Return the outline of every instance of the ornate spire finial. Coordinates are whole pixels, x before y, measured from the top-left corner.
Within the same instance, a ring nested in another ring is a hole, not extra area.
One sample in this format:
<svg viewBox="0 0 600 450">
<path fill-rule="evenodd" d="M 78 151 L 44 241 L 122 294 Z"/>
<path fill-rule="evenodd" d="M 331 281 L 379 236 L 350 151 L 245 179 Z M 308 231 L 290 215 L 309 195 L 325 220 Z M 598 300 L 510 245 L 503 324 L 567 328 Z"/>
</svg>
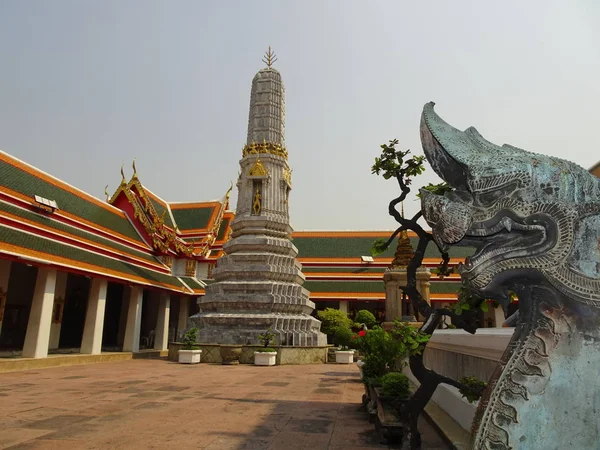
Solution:
<svg viewBox="0 0 600 450">
<path fill-rule="evenodd" d="M 122 180 L 122 184 L 126 184 L 126 180 L 124 172 L 124 164 L 122 164 L 121 169 Z"/>
<path fill-rule="evenodd" d="M 273 63 L 277 61 L 277 58 L 274 52 L 272 51 L 270 45 L 267 53 L 266 53 L 264 58 L 262 60 L 266 65 L 267 63 L 267 67 L 270 68 L 272 67 Z"/>
<path fill-rule="evenodd" d="M 135 158 L 134 158 L 132 163 L 132 167 L 134 172 L 133 176 L 137 176 L 136 164 L 135 163 Z"/>
<path fill-rule="evenodd" d="M 108 185 L 106 185 L 105 188 L 104 193 L 106 197 L 106 200 L 108 203 L 110 196 L 108 192 Z"/>
</svg>

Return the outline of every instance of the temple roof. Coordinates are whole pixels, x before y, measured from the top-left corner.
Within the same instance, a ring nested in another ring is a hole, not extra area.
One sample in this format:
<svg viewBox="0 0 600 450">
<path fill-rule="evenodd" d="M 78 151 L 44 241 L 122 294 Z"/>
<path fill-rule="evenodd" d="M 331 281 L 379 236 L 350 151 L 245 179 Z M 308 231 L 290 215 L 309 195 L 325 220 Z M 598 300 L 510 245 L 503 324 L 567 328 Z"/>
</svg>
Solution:
<svg viewBox="0 0 600 450">
<path fill-rule="evenodd" d="M 371 258 L 371 249 L 376 239 L 387 239 L 392 235 L 391 231 L 297 231 L 292 234 L 293 242 L 298 249 L 298 258 L 303 266 L 303 272 L 306 278 L 304 286 L 311 292 L 310 297 L 313 301 L 338 300 L 357 300 L 384 301 L 385 297 L 383 275 L 393 261 L 395 245 L 390 245 L 386 252 Z M 429 245 L 423 263 L 432 271 L 431 284 L 431 300 L 444 302 L 457 300 L 456 292 L 460 286 L 460 277 L 457 273 L 440 279 L 435 273 L 441 260 L 441 255 L 434 245 Z M 451 248 L 450 266 L 454 266 L 464 261 L 464 257 L 473 253 L 471 248 Z M 412 232 L 407 232 L 408 241 L 403 243 L 403 248 L 408 244 L 415 250 L 419 238 Z"/>
<path fill-rule="evenodd" d="M 180 278 L 171 275 L 170 268 L 158 259 L 150 246 L 137 231 L 123 211 L 61 181 L 5 153 L 0 152 L 0 253 L 6 257 L 31 263 L 48 264 L 79 273 L 100 275 L 114 279 L 162 288 L 182 293 L 194 293 L 197 289 L 187 287 Z"/>
</svg>

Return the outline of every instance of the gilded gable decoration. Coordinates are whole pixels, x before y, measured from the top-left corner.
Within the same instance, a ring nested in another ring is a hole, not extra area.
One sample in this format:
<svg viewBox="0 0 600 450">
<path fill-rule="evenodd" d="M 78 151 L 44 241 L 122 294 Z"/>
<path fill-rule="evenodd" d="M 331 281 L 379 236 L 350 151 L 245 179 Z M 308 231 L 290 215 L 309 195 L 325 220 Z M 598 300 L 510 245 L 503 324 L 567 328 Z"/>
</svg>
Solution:
<svg viewBox="0 0 600 450">
<path fill-rule="evenodd" d="M 122 165 L 121 170 L 122 180 L 121 184 L 109 201 L 110 205 L 115 202 L 120 193 L 124 194 L 134 210 L 134 217 L 140 221 L 152 241 L 152 247 L 158 251 L 165 253 L 171 248 L 177 253 L 191 256 L 194 252 L 193 245 L 187 243 L 177 236 L 176 231 L 169 228 L 165 225 L 166 210 L 160 217 L 150 199 L 138 178 L 134 160 L 133 164 L 134 174 L 128 183 L 126 181 Z"/>
<path fill-rule="evenodd" d="M 264 177 L 268 176 L 268 171 L 264 166 L 258 157 L 254 165 L 249 171 L 248 175 L 251 177 Z"/>
<path fill-rule="evenodd" d="M 191 277 L 195 276 L 196 268 L 196 260 L 191 259 L 193 260 L 186 260 L 186 264 L 185 271 L 186 276 L 190 276 Z"/>
</svg>

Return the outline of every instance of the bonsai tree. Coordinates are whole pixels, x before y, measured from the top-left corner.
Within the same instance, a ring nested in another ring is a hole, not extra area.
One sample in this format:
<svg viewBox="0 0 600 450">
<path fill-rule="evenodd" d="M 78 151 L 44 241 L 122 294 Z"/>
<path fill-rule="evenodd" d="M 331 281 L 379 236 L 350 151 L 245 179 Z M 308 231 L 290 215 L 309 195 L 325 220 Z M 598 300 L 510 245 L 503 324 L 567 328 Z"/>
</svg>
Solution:
<svg viewBox="0 0 600 450">
<path fill-rule="evenodd" d="M 182 341 L 184 350 L 196 350 L 200 348 L 200 347 L 196 345 L 196 341 L 198 332 L 198 328 L 192 328 L 188 329 L 184 336 Z"/>
<path fill-rule="evenodd" d="M 261 348 L 256 350 L 258 352 L 263 352 L 267 353 L 276 352 L 275 349 L 268 347 L 275 344 L 275 334 L 271 327 L 263 334 L 259 334 L 258 339 L 262 346 Z"/>
<path fill-rule="evenodd" d="M 363 324 L 369 329 L 377 325 L 377 320 L 371 312 L 367 310 L 361 310 L 357 312 L 357 313 L 354 319 L 355 323 L 359 325 Z"/>
<path fill-rule="evenodd" d="M 411 190 L 410 186 L 413 178 L 424 172 L 424 156 L 410 156 L 410 150 L 397 150 L 398 139 L 394 139 L 381 146 L 381 153 L 372 166 L 372 174 L 381 175 L 385 180 L 394 179 L 398 184 L 400 195 L 389 202 L 388 211 L 399 225 L 387 241 L 378 239 L 373 245 L 372 253 L 376 255 L 386 250 L 398 234 L 405 230 L 411 230 L 418 235 L 418 244 L 413 257 L 407 266 L 407 284 L 401 288 L 408 298 L 414 310 L 419 312 L 425 318 L 419 331 L 430 336 L 445 317 L 449 317 L 456 326 L 474 334 L 476 330 L 476 312 L 485 301 L 463 291 L 459 302 L 452 308 L 443 308 L 435 309 L 430 306 L 417 290 L 416 270 L 421 266 L 427 247 L 433 241 L 433 235 L 422 228 L 418 221 L 422 215 L 420 211 L 411 218 L 406 218 L 398 211 L 397 206 L 406 199 Z M 411 372 L 420 383 L 419 387 L 402 408 L 400 414 L 401 421 L 406 424 L 403 448 L 420 449 L 421 438 L 417 426 L 418 418 L 439 384 L 444 383 L 457 387 L 471 402 L 479 399 L 485 386 L 483 382 L 462 383 L 437 373 L 425 367 L 423 360 L 423 351 L 410 354 L 409 363 Z M 448 267 L 449 255 L 445 250 L 437 247 L 443 257 L 437 272 L 442 277 L 451 274 Z M 443 194 L 451 189 L 446 183 L 430 184 L 423 188 L 438 194 Z M 421 344 L 424 350 L 426 342 Z"/>
<path fill-rule="evenodd" d="M 350 328 L 341 326 L 336 329 L 334 336 L 334 344 L 342 348 L 348 348 L 351 346 L 354 334 Z"/>
<path fill-rule="evenodd" d="M 346 328 L 350 328 L 352 324 L 352 320 L 348 318 L 347 314 L 337 309 L 327 308 L 324 310 L 317 312 L 317 317 L 321 322 L 321 331 L 329 336 L 334 336 L 336 332 L 337 328 L 341 327 Z"/>
</svg>

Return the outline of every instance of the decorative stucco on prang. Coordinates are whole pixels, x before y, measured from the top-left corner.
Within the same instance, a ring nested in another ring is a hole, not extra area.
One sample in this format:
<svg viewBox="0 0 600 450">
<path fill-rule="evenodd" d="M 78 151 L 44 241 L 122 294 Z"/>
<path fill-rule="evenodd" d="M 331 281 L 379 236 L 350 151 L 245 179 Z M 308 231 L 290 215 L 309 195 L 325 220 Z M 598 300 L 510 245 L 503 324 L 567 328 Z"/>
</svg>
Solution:
<svg viewBox="0 0 600 450">
<path fill-rule="evenodd" d="M 271 67 L 272 55 L 270 51 L 267 55 L 268 67 L 260 71 L 253 79 L 250 105 L 247 143 L 242 152 L 239 177 L 237 181 L 238 197 L 235 217 L 231 222 L 231 239 L 223 244 L 224 255 L 220 258 L 212 272 L 215 282 L 206 287 L 206 295 L 198 300 L 200 312 L 190 318 L 190 325 L 199 327 L 198 341 L 204 343 L 237 344 L 258 344 L 257 336 L 267 328 L 273 328 L 279 345 L 306 346 L 326 344 L 326 337 L 320 331 L 320 322 L 310 315 L 315 305 L 309 298 L 309 292 L 301 286 L 304 281 L 300 263 L 296 259 L 298 252 L 290 240 L 292 231 L 289 220 L 289 193 L 291 189 L 291 171 L 287 161 L 287 152 L 284 147 L 284 90 L 280 74 Z"/>
</svg>

